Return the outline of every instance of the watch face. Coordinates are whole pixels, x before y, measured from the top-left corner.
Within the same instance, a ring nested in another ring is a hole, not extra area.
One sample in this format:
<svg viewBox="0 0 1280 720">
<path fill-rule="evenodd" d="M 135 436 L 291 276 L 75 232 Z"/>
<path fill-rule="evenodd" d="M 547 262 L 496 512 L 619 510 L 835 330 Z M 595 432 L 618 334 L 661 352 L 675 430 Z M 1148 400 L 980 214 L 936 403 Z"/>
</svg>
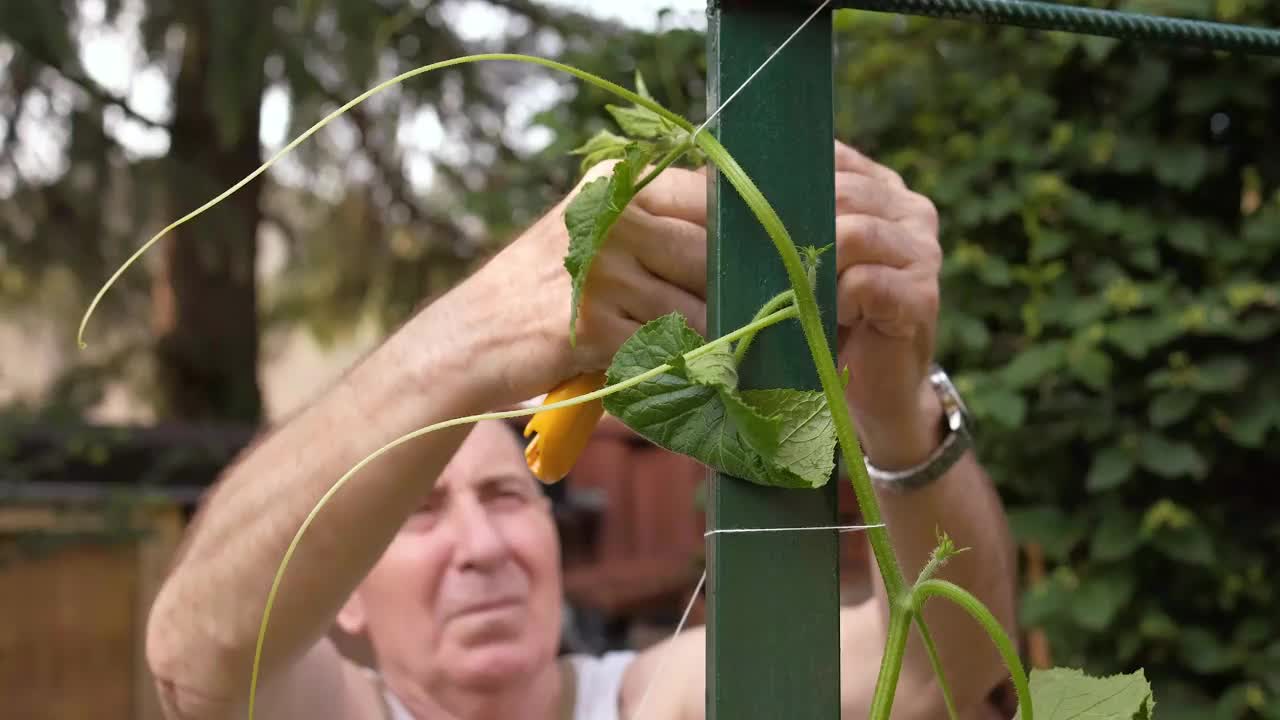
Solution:
<svg viewBox="0 0 1280 720">
<path fill-rule="evenodd" d="M 948 423 L 953 431 L 959 430 L 962 426 L 971 425 L 972 421 L 969 411 L 958 391 L 946 373 L 939 367 L 935 366 L 931 376 L 931 382 L 941 398 L 944 410 L 948 417 Z"/>
</svg>

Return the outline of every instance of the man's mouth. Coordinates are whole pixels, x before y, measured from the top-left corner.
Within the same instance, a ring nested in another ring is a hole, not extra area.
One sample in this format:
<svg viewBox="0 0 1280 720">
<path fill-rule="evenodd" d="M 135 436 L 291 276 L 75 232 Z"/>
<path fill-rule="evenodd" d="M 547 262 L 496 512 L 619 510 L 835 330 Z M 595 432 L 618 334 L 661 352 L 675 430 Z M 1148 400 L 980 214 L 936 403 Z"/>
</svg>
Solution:
<svg viewBox="0 0 1280 720">
<path fill-rule="evenodd" d="M 499 598 L 471 604 L 458 609 L 450 615 L 454 618 L 519 609 L 524 602 L 519 598 L 509 597 L 507 598 Z"/>
</svg>

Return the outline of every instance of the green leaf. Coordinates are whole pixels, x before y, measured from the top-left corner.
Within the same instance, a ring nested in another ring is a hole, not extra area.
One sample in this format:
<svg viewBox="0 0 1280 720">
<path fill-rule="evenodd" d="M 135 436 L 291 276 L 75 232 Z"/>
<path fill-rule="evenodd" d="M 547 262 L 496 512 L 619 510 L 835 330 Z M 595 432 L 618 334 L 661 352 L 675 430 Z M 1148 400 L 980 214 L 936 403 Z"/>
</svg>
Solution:
<svg viewBox="0 0 1280 720">
<path fill-rule="evenodd" d="M 1054 259 L 1062 255 L 1071 246 L 1071 236 L 1066 233 L 1055 230 L 1045 229 L 1038 233 L 1033 239 L 1030 251 L 1029 258 L 1032 262 L 1039 263 Z"/>
<path fill-rule="evenodd" d="M 739 395 L 729 392 L 720 392 L 720 399 L 724 404 L 729 419 L 737 429 L 746 444 L 763 455 L 771 455 L 777 452 L 780 441 L 780 428 L 773 419 L 762 414 L 761 410 Z M 717 385 L 717 387 L 736 387 L 736 383 L 732 386 Z"/>
<path fill-rule="evenodd" d="M 1250 617 L 1237 625 L 1233 634 L 1233 644 L 1245 648 L 1253 648 L 1265 642 L 1273 634 L 1272 624 L 1269 620 L 1262 617 Z"/>
<path fill-rule="evenodd" d="M 1207 254 L 1209 247 L 1209 241 L 1206 229 L 1203 224 L 1191 222 L 1180 222 L 1175 224 L 1170 228 L 1168 238 L 1169 243 L 1183 252 L 1199 256 Z"/>
<path fill-rule="evenodd" d="M 1138 333 L 1128 331 L 1128 326 L 1135 326 L 1137 321 L 1131 322 L 1121 321 L 1112 324 L 1107 334 L 1109 340 L 1131 358 L 1136 359 L 1143 359 L 1148 353 L 1152 344 L 1147 338 Z"/>
<path fill-rule="evenodd" d="M 643 78 L 642 73 L 637 69 L 635 78 L 636 88 L 636 94 L 648 100 L 653 100 L 654 98 L 650 93 Z"/>
<path fill-rule="evenodd" d="M 1025 399 L 1020 393 L 1008 390 L 1002 386 L 994 386 L 979 395 L 974 397 L 971 406 L 976 418 L 983 420 L 993 420 L 1009 428 L 1017 428 L 1021 426 L 1025 418 L 1027 410 L 1027 404 Z"/>
<path fill-rule="evenodd" d="M 1196 671 L 1203 674 L 1215 674 L 1229 669 L 1239 664 L 1240 659 L 1229 646 L 1222 642 L 1212 632 L 1200 627 L 1183 628 L 1179 635 L 1180 652 L 1185 662 Z"/>
<path fill-rule="evenodd" d="M 1144 614 L 1139 624 L 1139 631 L 1143 637 L 1160 640 L 1172 640 L 1177 638 L 1180 631 L 1178 626 L 1172 618 L 1161 610 L 1157 608 L 1149 611 Z"/>
<path fill-rule="evenodd" d="M 1018 621 L 1027 627 L 1041 627 L 1052 624 L 1064 617 L 1069 617 L 1071 592 L 1069 586 L 1056 575 L 1052 575 L 1028 588 L 1022 593 L 1018 608 Z"/>
<path fill-rule="evenodd" d="M 706 343 L 679 314 L 672 313 L 645 324 L 621 346 L 607 372 L 608 384 L 615 384 L 668 362 L 674 369 L 604 398 L 605 409 L 648 440 L 671 451 L 688 455 L 716 470 L 762 485 L 795 488 L 813 488 L 825 485 L 834 471 L 836 440 L 833 422 L 822 392 L 787 389 L 738 390 L 731 350 L 720 347 L 686 364 L 680 357 Z"/>
<path fill-rule="evenodd" d="M 771 476 L 776 476 L 787 482 L 777 483 L 789 487 L 819 487 L 828 480 L 834 469 L 834 460 L 837 443 L 834 427 L 823 393 L 783 389 L 741 390 L 744 399 L 776 422 L 779 429 L 780 439 L 775 456 L 766 459 L 773 465 L 787 469 L 785 473 L 771 472 Z M 791 485 L 790 476 L 800 479 L 800 485 Z"/>
<path fill-rule="evenodd" d="M 1244 359 L 1238 356 L 1219 356 L 1197 365 L 1195 375 L 1197 388 L 1205 392 L 1221 393 L 1226 392 L 1233 392 L 1239 390 L 1249 375 L 1249 365 Z"/>
<path fill-rule="evenodd" d="M 1208 465 L 1192 444 L 1183 442 L 1174 442 L 1159 434 L 1147 433 L 1142 438 L 1139 444 L 1139 461 L 1144 468 L 1164 477 L 1171 478 L 1186 476 L 1201 478 L 1208 472 Z"/>
<path fill-rule="evenodd" d="M 1269 430 L 1280 423 L 1280 407 L 1277 406 L 1274 398 L 1262 393 L 1257 393 L 1245 398 L 1243 408 L 1230 415 L 1227 433 L 1235 442 L 1244 447 L 1257 448 L 1261 446 Z"/>
<path fill-rule="evenodd" d="M 580 172 L 584 172 L 596 164 L 605 160 L 617 158 L 622 160 L 626 155 L 627 147 L 632 141 L 627 138 L 615 134 L 607 130 L 602 130 L 580 146 L 570 151 L 570 154 L 583 155 L 584 157 L 580 166 Z"/>
<path fill-rule="evenodd" d="M 605 106 L 625 134 L 633 138 L 652 140 L 674 139 L 676 135 L 684 131 L 653 111 L 641 106 L 634 106 L 626 107 L 610 104 Z"/>
<path fill-rule="evenodd" d="M 1091 545 L 1091 557 L 1099 561 L 1113 561 L 1130 556 L 1144 542 L 1137 516 L 1122 508 L 1112 508 L 1105 512 L 1092 536 Z"/>
<path fill-rule="evenodd" d="M 1166 427 L 1186 418 L 1196 406 L 1197 396 L 1191 393 L 1171 391 L 1158 395 L 1151 403 L 1148 409 L 1148 418 L 1155 427 Z"/>
<path fill-rule="evenodd" d="M 1116 632 L 1117 638 L 1115 648 L 1116 659 L 1127 664 L 1138 652 L 1143 647 L 1143 638 L 1137 631 L 1130 628 L 1126 628 Z"/>
<path fill-rule="evenodd" d="M 1060 368 L 1066 357 L 1066 346 L 1064 342 L 1056 340 L 1031 346 L 1019 353 L 1003 370 L 1004 381 L 1012 388 L 1021 389 L 1036 384 L 1045 376 Z"/>
<path fill-rule="evenodd" d="M 1023 543 L 1037 543 L 1042 547 L 1046 557 L 1053 560 L 1064 560 L 1085 535 L 1085 529 L 1081 523 L 1052 506 L 1036 506 L 1009 510 L 1008 517 L 1010 526 L 1015 536 Z"/>
<path fill-rule="evenodd" d="M 1087 386 L 1096 391 L 1104 390 L 1108 385 L 1112 370 L 1112 361 L 1107 354 L 1094 348 L 1083 348 L 1074 350 L 1068 354 L 1068 365 L 1073 375 Z"/>
<path fill-rule="evenodd" d="M 1141 669 L 1130 674 L 1101 677 L 1086 676 L 1081 670 L 1069 668 L 1055 668 L 1048 670 L 1033 669 L 1030 679 L 1030 689 L 1036 720 L 1152 720 L 1155 702 L 1150 685 Z M 1020 710 L 1014 720 L 1021 720 L 1022 716 Z"/>
<path fill-rule="evenodd" d="M 1212 539 L 1207 531 L 1201 525 L 1189 525 L 1181 527 L 1162 527 L 1152 534 L 1151 545 L 1167 556 L 1181 563 L 1208 567 L 1213 565 L 1216 559 Z"/>
<path fill-rule="evenodd" d="M 1012 283 L 1012 277 L 1008 262 L 1002 257 L 995 255 L 987 255 L 977 267 L 977 273 L 979 277 L 985 284 L 995 287 L 1009 287 Z"/>
<path fill-rule="evenodd" d="M 1071 606 L 1074 619 L 1083 628 L 1090 631 L 1101 631 L 1108 627 L 1120 611 L 1132 599 L 1136 584 L 1134 577 L 1125 569 L 1116 569 L 1085 578 L 1073 594 Z"/>
<path fill-rule="evenodd" d="M 595 255 L 603 246 L 609 231 L 633 197 L 638 173 L 643 170 L 652 154 L 652 148 L 636 143 L 627 146 L 624 159 L 615 165 L 611 176 L 597 178 L 584 185 L 565 210 L 565 222 L 570 238 L 568 251 L 563 264 L 572 278 L 570 329 L 570 343 L 576 345 L 576 325 L 581 296 Z"/>
<path fill-rule="evenodd" d="M 1167 146 L 1157 149 L 1152 160 L 1156 176 L 1164 183 L 1182 189 L 1190 189 L 1200 180 L 1208 168 L 1209 154 L 1199 145 L 1186 144 L 1179 146 Z"/>
<path fill-rule="evenodd" d="M 1095 456 L 1086 479 L 1086 488 L 1092 492 L 1097 492 L 1112 489 L 1123 483 L 1131 474 L 1136 464 L 1133 455 L 1123 447 L 1113 446 L 1104 449 Z"/>
</svg>

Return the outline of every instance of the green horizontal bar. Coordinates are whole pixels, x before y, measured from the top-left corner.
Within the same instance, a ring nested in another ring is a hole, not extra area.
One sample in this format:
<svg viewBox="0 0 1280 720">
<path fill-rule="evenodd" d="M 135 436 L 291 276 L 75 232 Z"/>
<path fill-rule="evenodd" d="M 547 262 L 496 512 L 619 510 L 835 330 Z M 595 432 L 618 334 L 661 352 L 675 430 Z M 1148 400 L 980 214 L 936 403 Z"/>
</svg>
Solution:
<svg viewBox="0 0 1280 720">
<path fill-rule="evenodd" d="M 836 7 L 977 21 L 1075 33 L 1264 55 L 1280 56 L 1280 30 L 1232 24 L 1073 6 L 1028 0 L 839 0 Z"/>
</svg>

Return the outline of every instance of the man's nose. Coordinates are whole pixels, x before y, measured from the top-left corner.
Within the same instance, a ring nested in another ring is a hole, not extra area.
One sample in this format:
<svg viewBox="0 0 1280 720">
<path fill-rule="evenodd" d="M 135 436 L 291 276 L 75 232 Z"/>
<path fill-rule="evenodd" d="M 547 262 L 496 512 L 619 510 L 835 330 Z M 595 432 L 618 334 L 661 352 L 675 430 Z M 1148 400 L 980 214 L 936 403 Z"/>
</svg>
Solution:
<svg viewBox="0 0 1280 720">
<path fill-rule="evenodd" d="M 475 502 L 465 502 L 457 504 L 454 520 L 456 538 L 455 553 L 456 562 L 464 568 L 483 569 L 498 565 L 506 559 L 508 551 L 505 539 L 482 504 Z"/>
</svg>

